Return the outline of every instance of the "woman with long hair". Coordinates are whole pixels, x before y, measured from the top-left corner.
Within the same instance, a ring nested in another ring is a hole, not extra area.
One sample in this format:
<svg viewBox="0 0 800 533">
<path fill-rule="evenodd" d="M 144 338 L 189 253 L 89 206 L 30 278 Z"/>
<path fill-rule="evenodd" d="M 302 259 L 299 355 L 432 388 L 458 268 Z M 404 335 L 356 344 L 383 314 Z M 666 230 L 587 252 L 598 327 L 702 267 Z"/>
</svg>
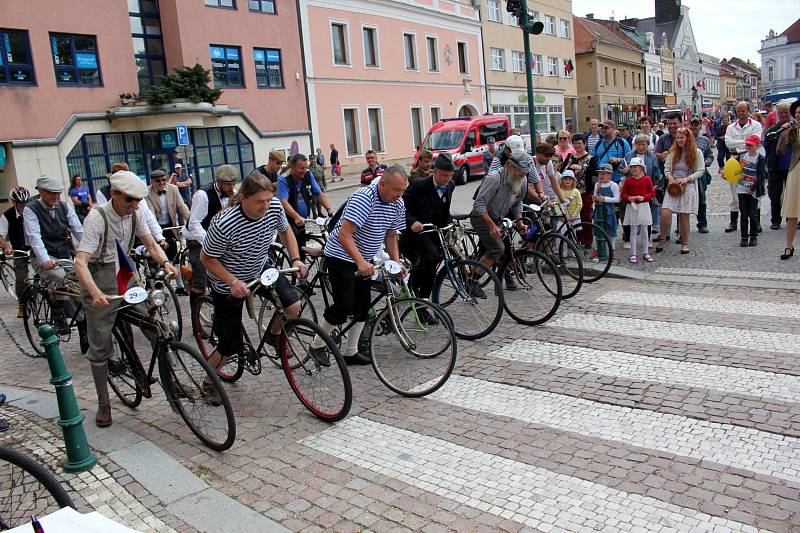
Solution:
<svg viewBox="0 0 800 533">
<path fill-rule="evenodd" d="M 794 243 L 798 227 L 798 221 L 800 217 L 800 126 L 793 126 L 786 122 L 778 144 L 777 153 L 780 157 L 791 150 L 792 155 L 786 184 L 784 189 L 781 216 L 786 218 L 787 227 L 786 232 L 786 246 L 780 259 L 786 260 L 794 256 Z M 800 101 L 792 104 L 791 109 L 792 115 L 797 119 L 800 115 Z"/>
<path fill-rule="evenodd" d="M 667 182 L 667 189 L 661 209 L 661 229 L 659 242 L 655 249 L 656 253 L 662 252 L 665 246 L 666 238 L 670 233 L 671 222 L 673 213 L 678 214 L 678 224 L 682 246 L 680 254 L 689 254 L 689 219 L 691 214 L 697 214 L 699 203 L 698 179 L 703 175 L 705 170 L 703 154 L 697 147 L 694 136 L 688 128 L 680 127 L 676 132 L 675 141 L 667 155 L 665 165 L 665 175 Z"/>
</svg>

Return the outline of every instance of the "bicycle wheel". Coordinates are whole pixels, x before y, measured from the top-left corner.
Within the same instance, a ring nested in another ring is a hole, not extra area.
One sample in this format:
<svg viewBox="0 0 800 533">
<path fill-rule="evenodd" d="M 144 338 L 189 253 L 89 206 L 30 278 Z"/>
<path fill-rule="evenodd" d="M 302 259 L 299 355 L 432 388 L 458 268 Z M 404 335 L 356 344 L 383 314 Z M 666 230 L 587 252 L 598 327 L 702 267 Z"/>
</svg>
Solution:
<svg viewBox="0 0 800 533">
<path fill-rule="evenodd" d="M 159 373 L 169 402 L 178 412 L 192 432 L 207 446 L 216 451 L 224 451 L 231 447 L 236 437 L 236 428 L 233 410 L 221 381 L 198 351 L 183 342 L 171 342 L 166 351 L 159 355 Z"/>
<path fill-rule="evenodd" d="M 143 395 L 142 388 L 139 384 L 136 375 L 143 372 L 138 370 L 141 366 L 137 356 L 131 347 L 124 332 L 120 330 L 121 324 L 117 324 L 112 331 L 113 354 L 108 361 L 108 374 L 107 381 L 114 392 L 123 404 L 130 408 L 135 408 L 141 403 Z"/>
<path fill-rule="evenodd" d="M 38 462 L 19 452 L 6 448 L 0 448 L 0 531 L 19 527 L 30 526 L 31 516 L 44 516 L 65 507 L 74 507 L 72 500 L 56 478 Z"/>
<path fill-rule="evenodd" d="M 455 259 L 440 269 L 434 281 L 431 300 L 445 309 L 451 318 L 455 328 L 455 333 L 459 338 L 473 340 L 485 337 L 495 329 L 500 320 L 503 310 L 503 293 L 499 279 L 490 268 L 478 261 Z M 488 283 L 482 282 L 485 275 Z M 479 288 L 483 293 L 479 293 Z"/>
<path fill-rule="evenodd" d="M 16 294 L 15 285 L 16 277 L 13 265 L 6 261 L 2 261 L 0 264 L 0 279 L 2 282 L 3 287 L 9 296 L 16 300 L 19 296 Z"/>
<path fill-rule="evenodd" d="M 566 237 L 555 231 L 549 231 L 536 238 L 534 249 L 546 256 L 555 264 L 561 277 L 563 294 L 562 299 L 568 299 L 578 294 L 583 283 L 583 265 L 579 250 Z"/>
<path fill-rule="evenodd" d="M 556 312 L 561 302 L 563 295 L 561 277 L 555 264 L 544 255 L 533 250 L 515 251 L 513 262 L 507 258 L 501 267 L 499 278 L 503 277 L 506 269 L 511 269 L 511 274 L 519 287 L 516 291 L 504 292 L 504 306 L 507 313 L 517 322 L 528 325 L 539 325 L 550 319 Z"/>
<path fill-rule="evenodd" d="M 352 388 L 349 373 L 340 352 L 331 338 L 316 324 L 304 318 L 290 318 L 283 323 L 280 343 L 282 366 L 290 386 L 302 404 L 316 417 L 327 422 L 335 422 L 344 418 L 349 412 L 352 402 Z M 323 341 L 329 358 L 330 366 L 321 366 L 311 354 L 311 343 L 318 334 Z"/>
<path fill-rule="evenodd" d="M 269 298 L 263 298 L 259 311 L 258 319 L 259 339 L 261 338 L 268 327 L 275 311 L 275 306 Z M 317 322 L 317 314 L 314 306 L 308 294 L 303 292 L 300 301 L 300 311 L 298 316 L 309 320 L 315 323 Z M 272 363 L 278 368 L 282 367 L 281 357 L 279 353 L 274 353 L 270 350 L 265 353 Z"/>
<path fill-rule="evenodd" d="M 581 222 L 573 225 L 573 231 L 568 231 L 567 236 L 576 246 L 581 253 L 584 269 L 584 282 L 589 283 L 593 283 L 601 279 L 608 273 L 613 261 L 613 250 L 610 244 L 610 239 L 606 231 L 601 227 L 592 223 L 585 222 Z M 589 231 L 593 237 L 595 248 L 598 252 L 596 257 L 592 258 L 592 246 L 587 246 L 581 243 L 578 234 L 582 231 Z"/>
<path fill-rule="evenodd" d="M 407 397 L 420 397 L 430 394 L 442 386 L 453 371 L 457 353 L 457 340 L 450 317 L 436 304 L 417 298 L 409 298 L 393 302 L 380 312 L 373 326 L 370 337 L 370 349 L 373 368 L 380 380 L 392 391 Z"/>
<path fill-rule="evenodd" d="M 168 283 L 164 283 L 162 287 L 167 293 L 166 303 L 157 309 L 157 313 L 160 319 L 166 322 L 174 319 L 178 325 L 176 336 L 179 341 L 182 337 L 183 327 L 182 311 L 178 297 L 173 287 Z"/>
<path fill-rule="evenodd" d="M 40 338 L 38 334 L 39 327 L 46 324 L 53 325 L 52 312 L 50 304 L 46 297 L 44 292 L 34 285 L 31 285 L 26 288 L 22 295 L 23 309 L 23 319 L 26 335 L 35 353 L 39 357 L 44 357 L 45 353 L 44 349 L 40 344 Z"/>
<path fill-rule="evenodd" d="M 217 338 L 213 330 L 213 323 L 214 313 L 213 298 L 209 295 L 203 295 L 196 300 L 192 308 L 192 322 L 194 338 L 202 356 L 207 360 L 212 355 L 216 349 L 217 343 Z M 222 380 L 226 382 L 234 382 L 240 379 L 243 373 L 244 369 L 241 359 L 237 356 L 232 358 L 216 372 Z"/>
</svg>

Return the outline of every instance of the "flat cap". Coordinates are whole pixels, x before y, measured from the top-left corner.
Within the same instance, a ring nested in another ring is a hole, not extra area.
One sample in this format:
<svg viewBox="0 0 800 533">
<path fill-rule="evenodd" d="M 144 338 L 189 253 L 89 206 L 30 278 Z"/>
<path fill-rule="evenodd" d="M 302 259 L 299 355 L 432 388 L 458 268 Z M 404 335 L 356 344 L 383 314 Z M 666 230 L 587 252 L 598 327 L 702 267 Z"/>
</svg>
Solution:
<svg viewBox="0 0 800 533">
<path fill-rule="evenodd" d="M 531 156 L 524 150 L 513 150 L 508 160 L 512 165 L 525 172 L 529 172 L 530 168 Z"/>
<path fill-rule="evenodd" d="M 611 120 L 604 120 L 601 124 L 602 126 L 614 129 L 616 129 L 616 124 Z"/>
<path fill-rule="evenodd" d="M 216 167 L 215 172 L 215 177 L 216 181 L 229 182 L 234 182 L 238 181 L 239 177 L 239 173 L 237 169 L 233 165 L 227 164 L 223 164 Z"/>
<path fill-rule="evenodd" d="M 456 167 L 453 161 L 452 156 L 449 152 L 440 152 L 437 156 L 434 162 L 433 167 L 440 170 L 447 171 L 455 171 Z"/>
<path fill-rule="evenodd" d="M 598 173 L 603 172 L 612 173 L 613 175 L 613 169 L 612 165 L 607 163 L 604 163 L 599 165 L 597 171 Z"/>
<path fill-rule="evenodd" d="M 118 171 L 109 178 L 111 189 L 122 193 L 132 198 L 140 199 L 145 198 L 148 194 L 148 189 L 144 182 L 135 174 L 129 171 Z"/>
<path fill-rule="evenodd" d="M 152 172 L 151 171 L 150 178 L 152 179 L 156 179 L 161 178 L 167 175 L 166 171 L 162 169 L 157 169 Z"/>
<path fill-rule="evenodd" d="M 518 150 L 524 150 L 525 146 L 525 142 L 523 138 L 519 135 L 511 135 L 506 139 L 505 144 L 506 147 L 513 151 Z"/>
<path fill-rule="evenodd" d="M 63 192 L 65 189 L 63 182 L 53 177 L 44 175 L 39 178 L 36 183 L 36 189 L 40 191 L 57 192 Z"/>
</svg>

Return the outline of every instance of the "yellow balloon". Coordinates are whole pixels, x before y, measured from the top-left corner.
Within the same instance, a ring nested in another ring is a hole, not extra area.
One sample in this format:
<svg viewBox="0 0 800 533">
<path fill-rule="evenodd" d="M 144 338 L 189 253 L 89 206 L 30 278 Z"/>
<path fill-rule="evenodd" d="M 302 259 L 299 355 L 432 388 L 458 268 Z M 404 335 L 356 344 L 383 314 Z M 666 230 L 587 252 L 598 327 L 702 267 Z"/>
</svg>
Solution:
<svg viewBox="0 0 800 533">
<path fill-rule="evenodd" d="M 739 161 L 731 157 L 725 164 L 723 168 L 723 175 L 724 179 L 730 183 L 734 184 L 738 183 L 741 177 L 743 170 L 743 168 Z"/>
</svg>

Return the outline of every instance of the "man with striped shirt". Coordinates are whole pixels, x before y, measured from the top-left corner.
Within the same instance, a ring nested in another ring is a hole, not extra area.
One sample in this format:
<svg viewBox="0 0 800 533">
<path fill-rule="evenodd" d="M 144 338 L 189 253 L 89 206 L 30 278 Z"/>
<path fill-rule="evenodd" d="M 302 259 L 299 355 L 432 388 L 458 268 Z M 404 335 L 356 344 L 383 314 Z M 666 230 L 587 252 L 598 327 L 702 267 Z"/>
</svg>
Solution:
<svg viewBox="0 0 800 533">
<path fill-rule="evenodd" d="M 258 172 L 253 172 L 245 178 L 239 191 L 238 203 L 217 213 L 211 221 L 203 242 L 200 258 L 207 271 L 214 307 L 213 329 L 219 338 L 217 348 L 209 359 L 209 364 L 216 369 L 241 350 L 243 342 L 241 317 L 244 300 L 250 292 L 246 284 L 260 276 L 266 266 L 269 246 L 278 232 L 290 255 L 292 266 L 299 268 L 301 278 L 307 274 L 307 269 L 300 259 L 297 244 L 280 201 L 273 195 L 273 186 L 267 178 Z M 281 275 L 276 283 L 276 290 L 288 316 L 297 316 L 300 309 L 300 296 L 285 276 Z M 281 327 L 277 322 L 272 324 L 267 342 L 276 347 Z M 214 387 L 207 387 L 207 392 L 215 393 Z"/>
<path fill-rule="evenodd" d="M 405 208 L 402 196 L 408 184 L 407 174 L 401 166 L 395 165 L 387 168 L 379 182 L 355 191 L 350 197 L 340 219 L 331 233 L 324 250 L 332 294 L 333 304 L 325 310 L 321 326 L 326 333 L 332 332 L 335 327 L 346 322 L 348 316 L 353 315 L 359 321 L 348 331 L 347 344 L 343 352 L 347 364 L 370 364 L 370 358 L 358 352 L 358 341 L 366 320 L 370 302 L 371 277 L 375 271 L 371 261 L 383 244 L 391 259 L 399 260 L 397 232 L 406 227 Z M 320 338 L 315 338 L 311 348 L 318 349 L 324 345 Z"/>
</svg>

